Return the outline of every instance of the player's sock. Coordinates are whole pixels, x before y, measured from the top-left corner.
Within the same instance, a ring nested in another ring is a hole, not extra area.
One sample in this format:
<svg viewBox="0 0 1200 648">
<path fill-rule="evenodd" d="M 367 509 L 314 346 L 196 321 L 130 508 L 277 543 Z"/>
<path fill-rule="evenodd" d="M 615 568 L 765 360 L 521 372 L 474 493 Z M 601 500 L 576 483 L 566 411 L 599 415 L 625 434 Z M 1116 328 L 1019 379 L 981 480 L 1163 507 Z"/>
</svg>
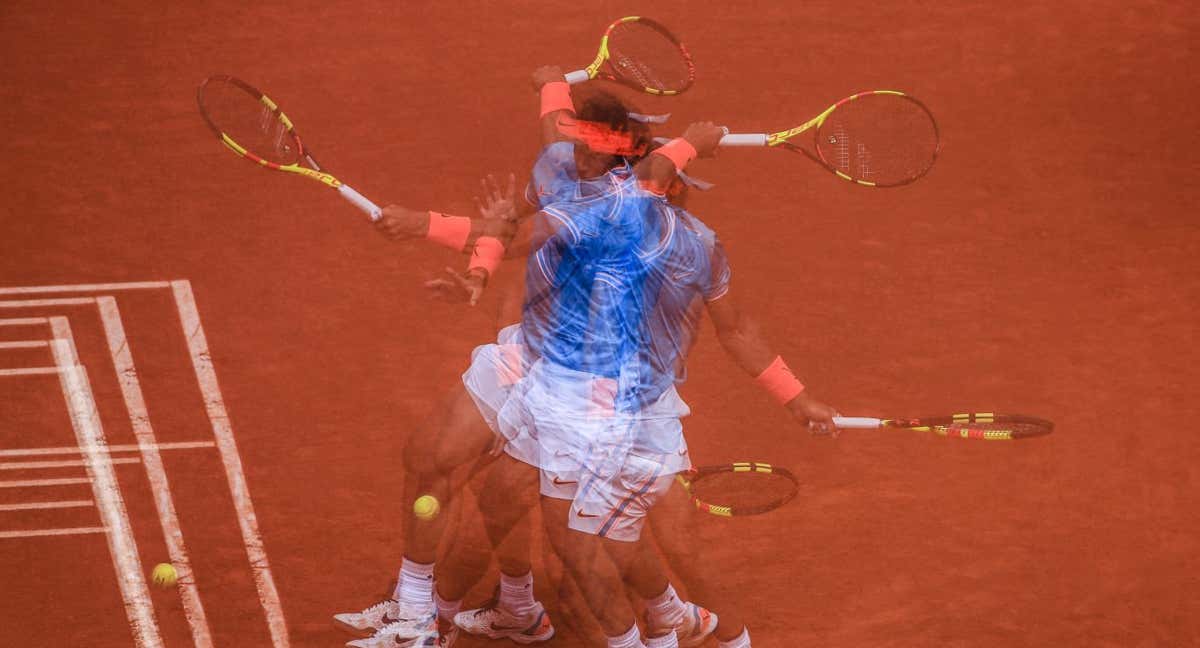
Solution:
<svg viewBox="0 0 1200 648">
<path fill-rule="evenodd" d="M 501 572 L 500 579 L 500 593 L 499 602 L 501 607 L 517 616 L 527 615 L 533 611 L 536 603 L 533 594 L 533 580 L 531 571 L 519 576 L 511 576 Z"/>
<path fill-rule="evenodd" d="M 419 564 L 404 557 L 393 597 L 403 605 L 416 610 L 433 610 L 433 576 L 434 564 Z"/>
<path fill-rule="evenodd" d="M 646 648 L 641 641 L 639 628 L 635 622 L 629 630 L 621 635 L 613 637 L 611 636 L 607 638 L 607 648 Z"/>
<path fill-rule="evenodd" d="M 744 628 L 741 634 L 735 638 L 727 641 L 720 641 L 718 645 L 721 648 L 751 648 L 750 635 L 749 637 L 748 629 Z"/>
<path fill-rule="evenodd" d="M 646 648 L 678 648 L 679 645 L 676 633 L 673 630 L 665 635 L 658 637 L 652 637 L 646 639 Z"/>
<path fill-rule="evenodd" d="M 663 593 L 646 601 L 647 609 L 646 613 L 648 622 L 655 628 L 676 628 L 683 619 L 686 609 L 684 603 L 679 597 L 672 586 L 669 583 Z"/>
<path fill-rule="evenodd" d="M 435 588 L 434 593 L 434 602 L 436 606 L 439 618 L 453 624 L 454 617 L 461 610 L 462 604 L 462 599 L 452 601 L 448 601 L 442 598 Z"/>
</svg>

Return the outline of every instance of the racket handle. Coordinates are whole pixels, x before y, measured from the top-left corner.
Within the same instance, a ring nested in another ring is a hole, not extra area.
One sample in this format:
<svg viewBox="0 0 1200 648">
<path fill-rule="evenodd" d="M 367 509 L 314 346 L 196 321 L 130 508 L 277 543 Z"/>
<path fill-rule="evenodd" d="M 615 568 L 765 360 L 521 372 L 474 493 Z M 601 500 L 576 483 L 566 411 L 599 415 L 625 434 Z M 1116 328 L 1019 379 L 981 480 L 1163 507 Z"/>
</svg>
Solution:
<svg viewBox="0 0 1200 648">
<path fill-rule="evenodd" d="M 833 417 L 834 425 L 839 428 L 848 429 L 871 429 L 880 427 L 882 423 L 882 419 L 863 417 Z"/>
<path fill-rule="evenodd" d="M 768 138 L 767 134 L 728 134 L 721 138 L 719 145 L 729 147 L 737 146 L 746 147 L 760 147 L 768 145 Z"/>
<path fill-rule="evenodd" d="M 350 202 L 367 214 L 372 222 L 376 222 L 382 218 L 382 210 L 374 203 L 347 185 L 342 183 L 337 189 L 344 199 Z"/>
<path fill-rule="evenodd" d="M 587 81 L 590 77 L 586 69 L 581 69 L 566 74 L 565 79 L 568 84 L 573 85 Z"/>
</svg>

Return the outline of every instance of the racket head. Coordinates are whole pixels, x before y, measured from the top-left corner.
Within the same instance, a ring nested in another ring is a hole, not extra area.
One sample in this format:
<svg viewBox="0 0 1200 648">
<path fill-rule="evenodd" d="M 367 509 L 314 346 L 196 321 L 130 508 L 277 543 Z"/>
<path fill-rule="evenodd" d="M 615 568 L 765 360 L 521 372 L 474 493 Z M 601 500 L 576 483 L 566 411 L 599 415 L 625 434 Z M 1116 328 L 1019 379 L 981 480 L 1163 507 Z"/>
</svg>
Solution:
<svg viewBox="0 0 1200 648">
<path fill-rule="evenodd" d="M 780 508 L 792 500 L 799 491 L 799 481 L 792 472 L 784 468 L 761 462 L 736 462 L 727 464 L 698 467 L 680 475 L 679 481 L 686 488 L 693 503 L 699 510 L 723 517 L 736 517 L 762 514 Z"/>
<path fill-rule="evenodd" d="M 1054 428 L 1053 422 L 1032 416 L 1009 414 L 985 413 L 979 412 L 955 414 L 950 416 L 928 417 L 913 419 L 895 419 L 882 421 L 885 427 L 902 428 L 923 431 L 930 431 L 941 436 L 955 438 L 989 440 L 1018 440 L 1038 437 L 1050 434 Z"/>
<path fill-rule="evenodd" d="M 919 100 L 902 92 L 891 90 L 875 90 L 855 94 L 839 101 L 803 127 L 775 135 L 773 144 L 805 154 L 839 177 L 860 185 L 876 187 L 893 187 L 907 185 L 926 175 L 934 165 L 941 148 L 939 127 L 931 111 Z M 811 128 L 813 135 L 813 153 L 790 142 L 788 138 Z"/>
<path fill-rule="evenodd" d="M 638 16 L 627 16 L 610 23 L 603 36 L 597 59 L 587 70 L 591 77 L 620 83 L 646 93 L 665 96 L 681 94 L 694 84 L 695 70 L 692 58 L 685 45 L 670 30 L 655 20 Z"/>
<path fill-rule="evenodd" d="M 220 141 L 237 154 L 270 168 L 276 168 L 296 166 L 303 160 L 318 168 L 307 154 L 293 124 L 272 100 L 249 83 L 228 75 L 215 75 L 203 80 L 197 91 L 197 101 L 202 117 Z"/>
</svg>

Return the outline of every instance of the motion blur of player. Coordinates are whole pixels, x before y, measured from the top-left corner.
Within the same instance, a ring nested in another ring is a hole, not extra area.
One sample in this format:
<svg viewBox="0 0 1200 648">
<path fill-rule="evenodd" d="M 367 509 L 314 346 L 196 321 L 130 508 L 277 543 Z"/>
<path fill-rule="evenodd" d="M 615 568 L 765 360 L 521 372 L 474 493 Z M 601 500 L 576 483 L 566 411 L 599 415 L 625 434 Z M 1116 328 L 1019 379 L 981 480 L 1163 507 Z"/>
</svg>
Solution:
<svg viewBox="0 0 1200 648">
<path fill-rule="evenodd" d="M 440 633 L 436 617 L 453 618 L 460 603 L 433 595 L 433 563 L 446 521 L 446 515 L 424 519 L 413 515 L 406 526 L 405 556 L 393 598 L 355 614 L 336 615 L 337 625 L 355 634 L 371 636 L 348 643 L 352 646 L 447 646 L 453 639 L 455 631 Z M 432 494 L 446 507 L 453 495 L 452 470 L 485 454 L 495 437 L 469 394 L 460 386 L 451 392 L 445 409 L 430 421 L 427 430 L 413 434 L 405 453 L 406 477 L 404 501 L 412 502 L 420 494 Z M 428 238 L 445 242 L 453 239 L 455 249 L 478 249 L 483 239 L 489 237 L 510 244 L 515 218 L 503 217 L 467 220 L 452 217 L 454 232 L 446 233 L 446 216 L 388 206 L 378 227 L 391 238 Z M 515 628 L 506 636 L 523 643 L 549 639 L 554 631 L 540 605 L 529 627 Z M 628 176 L 652 185 L 665 185 L 675 173 L 673 166 L 647 159 L 635 174 L 633 168 L 625 165 Z M 455 278 L 455 284 L 476 300 L 490 273 L 475 266 Z M 598 161 L 584 156 L 580 168 L 581 185 L 608 172 Z M 707 149 L 714 148 L 718 138 L 709 126 Z M 489 199 L 482 212 L 495 211 L 497 200 Z M 531 595 L 533 589 L 527 584 L 521 588 Z"/>
<path fill-rule="evenodd" d="M 666 207 L 660 195 L 648 199 L 633 179 L 611 168 L 598 184 L 584 170 L 607 167 L 609 161 L 577 143 L 550 144 L 536 164 L 530 197 L 540 201 L 550 231 L 529 262 L 524 324 L 502 332 L 498 344 L 478 348 L 466 383 L 495 427 L 508 438 L 507 454 L 542 469 L 543 514 L 549 521 L 557 518 L 579 534 L 563 533 L 563 525 L 550 523 L 546 529 L 609 637 L 609 646 L 640 646 L 630 612 L 611 594 L 620 584 L 597 556 L 610 558 L 620 576 L 649 585 L 657 579 L 664 599 L 676 598 L 653 558 L 636 542 L 644 516 L 678 471 L 689 467 L 678 420 L 688 410 L 674 392 L 705 301 L 727 350 L 752 374 L 763 374 L 778 362 L 726 295 L 728 269 L 711 230 L 682 210 Z M 827 424 L 833 411 L 800 392 L 787 401 L 800 420 Z M 522 396 L 514 398 L 493 383 L 495 376 L 527 376 L 517 387 Z M 552 139 L 572 121 L 543 111 L 544 132 Z M 749 646 L 748 634 L 739 623 L 723 645 Z M 672 645 L 670 635 L 655 636 L 651 617 L 650 646 Z M 582 182 L 570 177 L 570 166 L 554 162 L 573 155 Z M 513 482 L 486 492 L 518 493 L 519 470 Z M 679 543 L 663 537 L 669 555 L 683 558 Z M 531 329 L 541 325 L 548 340 L 531 339 Z M 682 184 L 673 182 L 667 190 L 681 199 Z M 611 128 L 627 111 L 612 111 Z M 504 508 L 482 506 L 486 517 Z M 575 265 L 561 273 L 562 263 Z M 599 249 L 598 257 L 582 258 Z"/>
</svg>

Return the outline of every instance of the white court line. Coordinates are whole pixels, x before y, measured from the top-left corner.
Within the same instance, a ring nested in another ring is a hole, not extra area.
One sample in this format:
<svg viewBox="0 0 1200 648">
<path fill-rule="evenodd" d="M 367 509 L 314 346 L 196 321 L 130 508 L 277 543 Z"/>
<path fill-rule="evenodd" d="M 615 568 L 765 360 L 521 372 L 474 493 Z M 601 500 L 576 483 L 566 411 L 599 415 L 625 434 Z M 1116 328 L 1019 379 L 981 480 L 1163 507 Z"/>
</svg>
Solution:
<svg viewBox="0 0 1200 648">
<path fill-rule="evenodd" d="M 57 298 L 55 299 L 0 301 L 0 308 L 30 308 L 35 307 L 58 306 L 89 305 L 95 302 L 93 298 Z M 0 289 L 0 294 L 3 294 L 2 289 Z"/>
<path fill-rule="evenodd" d="M 106 453 L 89 452 L 85 455 L 91 461 L 87 468 L 100 516 L 108 530 L 106 536 L 134 641 L 137 648 L 161 648 L 163 644 L 146 581 L 142 573 L 141 563 L 129 519 L 109 457 Z M 101 446 L 106 443 L 97 408 L 84 367 L 77 366 L 78 359 L 68 321 L 65 317 L 53 317 L 49 322 L 55 338 L 52 348 L 57 365 L 66 369 L 59 376 L 79 446 L 85 448 Z"/>
<path fill-rule="evenodd" d="M 185 616 L 189 623 L 196 648 L 212 648 L 213 642 L 209 626 L 196 584 L 170 488 L 135 366 L 116 300 L 110 296 L 101 296 L 96 300 L 113 364 L 134 433 L 139 443 L 138 448 L 151 486 L 158 515 L 171 563 L 177 570 L 180 595 Z"/>
<path fill-rule="evenodd" d="M 58 501 L 29 502 L 14 504 L 0 504 L 0 511 L 36 510 L 49 509 L 87 507 L 94 506 L 94 500 L 62 500 Z"/>
<path fill-rule="evenodd" d="M 0 326 L 15 326 L 38 325 L 43 325 L 48 323 L 48 318 L 34 318 L 16 318 L 0 319 Z"/>
<path fill-rule="evenodd" d="M 38 348 L 44 348 L 49 346 L 49 342 L 45 340 L 30 340 L 28 341 L 20 341 L 0 342 L 0 349 Z"/>
<path fill-rule="evenodd" d="M 91 480 L 87 478 L 59 478 L 55 479 L 21 480 L 0 481 L 0 488 L 20 488 L 46 486 L 69 485 L 90 484 Z"/>
<path fill-rule="evenodd" d="M 0 539 L 10 538 L 21 538 L 51 536 L 90 534 L 105 533 L 108 529 L 101 527 L 81 527 L 79 528 L 45 529 L 35 530 L 9 531 L 0 532 Z"/>
<path fill-rule="evenodd" d="M 35 375 L 57 374 L 61 371 L 59 367 L 33 367 L 31 368 L 7 369 L 0 369 L 0 376 L 12 376 Z"/>
<path fill-rule="evenodd" d="M 132 444 L 121 444 L 91 448 L 82 448 L 75 446 L 17 449 L 6 449 L 0 450 L 0 457 L 38 456 L 64 454 L 78 454 L 82 452 L 102 452 L 113 453 L 142 451 L 143 446 Z M 150 447 L 156 450 L 175 450 L 213 448 L 216 443 L 209 441 L 200 441 L 198 442 L 176 442 L 151 444 Z"/>
<path fill-rule="evenodd" d="M 41 286 L 0 288 L 0 295 L 13 294 L 62 293 L 67 292 L 107 292 L 124 290 L 163 289 L 170 287 L 170 283 L 165 281 L 149 281 L 147 282 L 135 282 L 92 284 Z"/>
<path fill-rule="evenodd" d="M 90 466 L 95 465 L 91 459 L 78 459 L 76 460 L 42 461 L 20 462 L 0 462 L 0 470 L 17 470 L 49 468 Z M 112 458 L 104 457 L 105 462 L 111 464 L 133 464 L 142 463 L 140 458 Z M 101 456 L 105 456 L 101 453 L 95 453 Z"/>
<path fill-rule="evenodd" d="M 226 473 L 251 569 L 275 648 L 289 648 L 290 642 L 279 596 L 271 573 L 227 411 L 224 405 L 190 283 L 184 280 L 171 283 L 183 330 L 196 375 Z"/>
</svg>

